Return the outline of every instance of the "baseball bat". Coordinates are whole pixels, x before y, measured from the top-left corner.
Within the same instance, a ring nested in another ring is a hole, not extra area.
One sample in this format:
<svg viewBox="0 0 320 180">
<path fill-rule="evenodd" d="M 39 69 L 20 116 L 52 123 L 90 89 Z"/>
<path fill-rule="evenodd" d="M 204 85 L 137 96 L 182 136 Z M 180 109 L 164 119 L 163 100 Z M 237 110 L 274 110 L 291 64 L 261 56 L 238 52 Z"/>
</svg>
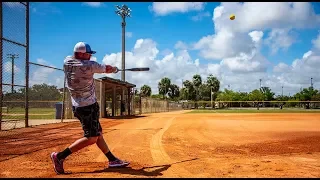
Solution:
<svg viewBox="0 0 320 180">
<path fill-rule="evenodd" d="M 128 69 L 119 69 L 119 71 L 149 71 L 150 68 L 130 68 Z"/>
</svg>

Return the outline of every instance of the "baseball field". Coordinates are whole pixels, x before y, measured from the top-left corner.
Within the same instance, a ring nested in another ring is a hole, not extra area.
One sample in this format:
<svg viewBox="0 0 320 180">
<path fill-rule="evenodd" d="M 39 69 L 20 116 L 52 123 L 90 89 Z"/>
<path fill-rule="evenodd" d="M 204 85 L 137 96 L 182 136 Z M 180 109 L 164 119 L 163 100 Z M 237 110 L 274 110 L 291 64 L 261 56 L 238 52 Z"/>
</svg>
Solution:
<svg viewBox="0 0 320 180">
<path fill-rule="evenodd" d="M 61 175 L 55 175 L 49 155 L 53 151 L 58 151 L 62 150 L 75 140 L 82 136 L 82 130 L 79 122 L 72 122 L 42 125 L 29 128 L 15 129 L 1 133 L 0 140 L 0 177 L 110 177 L 320 177 L 320 111 L 307 112 L 281 111 L 268 112 L 258 111 L 246 112 L 203 110 L 205 111 L 188 110 L 174 112 L 146 114 L 132 118 L 106 119 L 100 119 L 104 130 L 104 136 L 110 148 L 116 156 L 131 162 L 128 168 L 107 168 L 107 159 L 100 151 L 97 146 L 93 145 L 69 156 L 64 165 L 67 174 Z"/>
</svg>

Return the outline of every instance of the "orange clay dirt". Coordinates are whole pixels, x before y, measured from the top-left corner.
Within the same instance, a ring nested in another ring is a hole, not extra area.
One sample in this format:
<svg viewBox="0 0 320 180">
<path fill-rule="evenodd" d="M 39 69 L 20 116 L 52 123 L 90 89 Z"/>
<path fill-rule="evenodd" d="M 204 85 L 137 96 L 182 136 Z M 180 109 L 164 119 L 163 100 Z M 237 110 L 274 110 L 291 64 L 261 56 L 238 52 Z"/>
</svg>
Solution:
<svg viewBox="0 0 320 180">
<path fill-rule="evenodd" d="M 136 118 L 126 119 L 100 119 L 104 130 L 104 136 L 113 153 L 120 158 L 131 162 L 128 168 L 107 168 L 107 159 L 94 144 L 68 157 L 64 164 L 65 170 L 68 174 L 56 175 L 49 156 L 51 152 L 62 150 L 75 140 L 83 135 L 79 122 L 74 122 L 36 126 L 32 128 L 24 128 L 0 133 L 0 177 L 320 177 L 320 113 L 292 114 L 287 113 L 277 114 L 268 113 L 264 114 L 228 114 L 224 113 L 200 114 L 183 114 L 187 111 L 150 114 Z"/>
</svg>

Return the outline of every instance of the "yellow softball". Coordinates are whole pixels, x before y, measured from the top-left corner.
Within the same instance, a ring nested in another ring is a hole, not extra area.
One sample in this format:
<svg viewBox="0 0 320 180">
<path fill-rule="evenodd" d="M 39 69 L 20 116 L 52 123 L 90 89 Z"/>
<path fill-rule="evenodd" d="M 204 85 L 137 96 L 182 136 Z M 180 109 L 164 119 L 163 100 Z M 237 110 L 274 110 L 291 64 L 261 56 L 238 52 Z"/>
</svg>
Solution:
<svg viewBox="0 0 320 180">
<path fill-rule="evenodd" d="M 230 20 L 234 20 L 235 19 L 235 15 L 233 14 L 230 15 Z"/>
</svg>

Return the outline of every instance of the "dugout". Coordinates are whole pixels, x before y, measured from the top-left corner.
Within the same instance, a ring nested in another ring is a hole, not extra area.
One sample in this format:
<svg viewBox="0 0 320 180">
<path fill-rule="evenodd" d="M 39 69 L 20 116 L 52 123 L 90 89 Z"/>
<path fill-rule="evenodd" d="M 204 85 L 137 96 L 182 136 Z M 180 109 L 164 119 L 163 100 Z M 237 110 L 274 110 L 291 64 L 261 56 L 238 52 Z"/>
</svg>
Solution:
<svg viewBox="0 0 320 180">
<path fill-rule="evenodd" d="M 95 83 L 96 91 L 95 91 L 98 102 L 100 106 L 100 118 L 112 117 L 121 116 L 131 115 L 135 115 L 134 98 L 134 89 L 136 85 L 116 79 L 108 77 L 103 77 L 101 78 L 95 79 Z M 66 100 L 65 118 L 70 119 L 74 118 L 72 111 L 72 105 L 70 99 L 69 93 L 67 93 Z M 120 109 L 125 108 L 124 109 L 123 113 Z M 122 101 L 124 106 L 121 107 Z"/>
<path fill-rule="evenodd" d="M 124 82 L 120 80 L 111 78 L 109 77 L 101 77 L 103 78 L 96 79 L 96 93 L 100 106 L 100 117 L 104 118 L 106 117 L 110 117 L 130 115 L 134 115 L 134 110 L 133 112 L 134 106 L 133 100 L 134 98 L 134 88 L 137 86 L 128 82 Z"/>
</svg>

